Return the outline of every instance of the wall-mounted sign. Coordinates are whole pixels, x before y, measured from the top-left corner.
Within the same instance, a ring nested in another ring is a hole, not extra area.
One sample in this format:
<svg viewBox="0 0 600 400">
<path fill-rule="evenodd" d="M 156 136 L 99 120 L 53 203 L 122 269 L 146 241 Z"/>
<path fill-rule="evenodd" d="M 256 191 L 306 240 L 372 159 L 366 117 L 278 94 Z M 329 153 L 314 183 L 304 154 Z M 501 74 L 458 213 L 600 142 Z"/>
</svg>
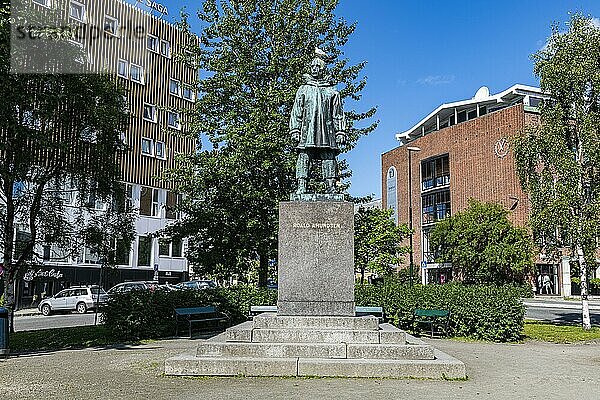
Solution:
<svg viewBox="0 0 600 400">
<path fill-rule="evenodd" d="M 509 147 L 509 143 L 507 139 L 505 138 L 500 138 L 496 143 L 494 147 L 494 151 L 497 157 L 502 158 L 506 157 L 508 155 Z"/>
<path fill-rule="evenodd" d="M 63 277 L 63 275 L 60 270 L 58 270 L 52 269 L 48 271 L 44 271 L 41 269 L 34 271 L 33 269 L 29 269 L 25 274 L 23 278 L 24 281 L 31 281 L 34 279 L 39 277 L 50 278 L 58 279 Z"/>
<path fill-rule="evenodd" d="M 139 1 L 143 1 L 146 6 L 164 15 L 168 15 L 168 8 L 164 5 L 157 2 L 153 0 L 137 0 Z"/>
</svg>

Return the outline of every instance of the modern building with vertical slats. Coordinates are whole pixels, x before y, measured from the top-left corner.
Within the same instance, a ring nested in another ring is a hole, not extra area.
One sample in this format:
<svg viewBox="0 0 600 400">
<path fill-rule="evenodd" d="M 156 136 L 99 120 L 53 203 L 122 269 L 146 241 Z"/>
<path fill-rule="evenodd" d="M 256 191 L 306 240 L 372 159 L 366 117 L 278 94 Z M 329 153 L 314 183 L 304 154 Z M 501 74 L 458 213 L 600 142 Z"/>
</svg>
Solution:
<svg viewBox="0 0 600 400">
<path fill-rule="evenodd" d="M 106 71 L 116 74 L 120 83 L 126 88 L 130 119 L 129 130 L 123 133 L 123 141 L 128 147 L 121 160 L 122 179 L 126 187 L 127 196 L 139 213 L 135 224 L 136 236 L 129 252 L 119 250 L 124 247 L 117 243 L 117 269 L 106 276 L 106 286 L 124 281 L 139 280 L 151 280 L 157 276 L 160 281 L 174 283 L 189 279 L 189 264 L 184 256 L 186 240 L 159 239 L 151 235 L 179 217 L 171 208 L 177 203 L 178 197 L 169 182 L 160 178 L 164 171 L 175 166 L 175 156 L 179 153 L 189 154 L 195 151 L 197 142 L 191 135 L 182 135 L 186 128 L 185 113 L 194 109 L 198 71 L 182 61 L 191 45 L 197 44 L 197 37 L 185 33 L 159 12 L 142 10 L 135 2 L 129 3 L 123 0 L 21 0 L 30 2 L 41 10 L 63 7 L 69 22 L 81 28 L 75 40 L 82 48 L 89 66 L 93 71 Z M 94 284 L 98 282 L 100 267 L 97 257 L 87 249 L 77 256 L 66 259 L 53 259 L 51 250 L 44 249 L 44 259 L 38 270 L 26 276 L 32 280 L 20 282 L 19 291 L 22 303 L 26 303 L 41 293 L 52 294 L 64 287 L 81 284 Z M 155 2 L 144 2 L 156 10 L 164 12 L 167 8 Z M 99 201 L 94 206 L 101 210 L 105 205 Z"/>
</svg>

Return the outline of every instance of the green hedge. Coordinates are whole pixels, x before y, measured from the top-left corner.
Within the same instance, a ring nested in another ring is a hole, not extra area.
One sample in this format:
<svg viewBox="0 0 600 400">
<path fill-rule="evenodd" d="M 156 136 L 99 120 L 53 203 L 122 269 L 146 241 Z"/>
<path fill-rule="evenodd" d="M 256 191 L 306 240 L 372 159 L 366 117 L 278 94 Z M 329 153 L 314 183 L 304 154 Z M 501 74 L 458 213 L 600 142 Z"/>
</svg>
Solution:
<svg viewBox="0 0 600 400">
<path fill-rule="evenodd" d="M 181 307 L 194 307 L 212 305 L 217 306 L 219 310 L 228 314 L 231 318 L 230 322 L 234 324 L 246 320 L 251 305 L 275 305 L 277 298 L 277 291 L 240 285 L 232 288 L 220 288 L 207 290 L 155 291 L 136 290 L 126 293 L 114 295 L 103 308 L 103 321 L 110 333 L 116 337 L 129 340 L 170 336 L 175 333 L 175 326 L 174 309 Z"/>
<path fill-rule="evenodd" d="M 519 339 L 523 328 L 525 310 L 521 300 L 522 288 L 510 285 L 502 286 L 466 285 L 455 283 L 440 285 L 416 285 L 411 288 L 405 285 L 391 283 L 380 286 L 363 285 L 356 288 L 356 304 L 363 306 L 382 306 L 393 323 L 403 329 L 410 330 L 413 310 L 417 308 L 446 309 L 450 310 L 450 335 L 500 342 L 515 341 Z"/>
<path fill-rule="evenodd" d="M 442 308 L 451 310 L 450 327 L 450 335 L 497 341 L 514 341 L 519 339 L 523 326 L 524 308 L 520 299 L 523 288 L 512 286 L 470 286 L 458 284 L 432 285 L 411 287 L 398 283 L 389 283 L 381 285 L 356 285 L 356 304 L 360 306 L 382 306 L 395 325 L 408 330 L 414 308 Z M 104 322 L 108 330 L 114 337 L 130 340 L 171 336 L 175 331 L 174 308 L 213 305 L 230 315 L 232 324 L 246 320 L 251 305 L 275 305 L 277 300 L 277 291 L 257 288 L 249 286 L 237 286 L 229 288 L 221 288 L 197 291 L 193 290 L 177 291 L 134 291 L 113 296 L 103 308 Z"/>
</svg>

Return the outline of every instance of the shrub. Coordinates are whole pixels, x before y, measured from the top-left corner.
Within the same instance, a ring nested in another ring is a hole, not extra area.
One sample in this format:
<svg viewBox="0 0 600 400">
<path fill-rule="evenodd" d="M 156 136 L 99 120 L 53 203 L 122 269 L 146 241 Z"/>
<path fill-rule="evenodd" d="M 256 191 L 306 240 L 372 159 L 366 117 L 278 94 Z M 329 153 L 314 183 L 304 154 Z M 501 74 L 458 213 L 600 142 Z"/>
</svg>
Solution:
<svg viewBox="0 0 600 400">
<path fill-rule="evenodd" d="M 465 285 L 458 283 L 454 283 L 442 285 L 416 285 L 412 287 L 392 283 L 380 286 L 360 285 L 356 286 L 356 304 L 363 306 L 383 306 L 387 316 L 392 319 L 394 324 L 403 329 L 410 330 L 412 322 L 412 315 L 415 308 L 444 309 L 450 310 L 450 335 L 500 342 L 519 340 L 523 327 L 525 309 L 520 299 L 523 288 L 511 285 L 500 286 L 482 285 Z"/>
<path fill-rule="evenodd" d="M 103 314 L 103 321 L 109 331 L 114 337 L 126 340 L 163 337 L 173 335 L 175 331 L 175 324 L 174 309 L 182 307 L 195 307 L 213 305 L 230 316 L 230 323 L 234 324 L 245 320 L 251 305 L 276 305 L 277 292 L 270 290 L 241 285 L 230 288 L 221 288 L 205 290 L 157 291 L 137 290 L 112 296 L 102 310 Z"/>
</svg>

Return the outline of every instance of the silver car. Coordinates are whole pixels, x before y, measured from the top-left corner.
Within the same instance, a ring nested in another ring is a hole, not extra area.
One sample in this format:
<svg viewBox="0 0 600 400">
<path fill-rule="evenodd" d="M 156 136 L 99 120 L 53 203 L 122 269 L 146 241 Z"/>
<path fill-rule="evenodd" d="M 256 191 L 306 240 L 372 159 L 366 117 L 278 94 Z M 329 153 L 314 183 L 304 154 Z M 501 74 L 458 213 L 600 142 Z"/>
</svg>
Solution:
<svg viewBox="0 0 600 400">
<path fill-rule="evenodd" d="M 76 311 L 81 314 L 85 313 L 90 309 L 94 309 L 98 303 L 103 304 L 108 300 L 108 296 L 104 290 L 98 286 L 89 286 L 85 287 L 74 287 L 67 289 L 61 291 L 52 297 L 42 300 L 38 306 L 38 308 L 45 317 L 56 311 Z"/>
</svg>

